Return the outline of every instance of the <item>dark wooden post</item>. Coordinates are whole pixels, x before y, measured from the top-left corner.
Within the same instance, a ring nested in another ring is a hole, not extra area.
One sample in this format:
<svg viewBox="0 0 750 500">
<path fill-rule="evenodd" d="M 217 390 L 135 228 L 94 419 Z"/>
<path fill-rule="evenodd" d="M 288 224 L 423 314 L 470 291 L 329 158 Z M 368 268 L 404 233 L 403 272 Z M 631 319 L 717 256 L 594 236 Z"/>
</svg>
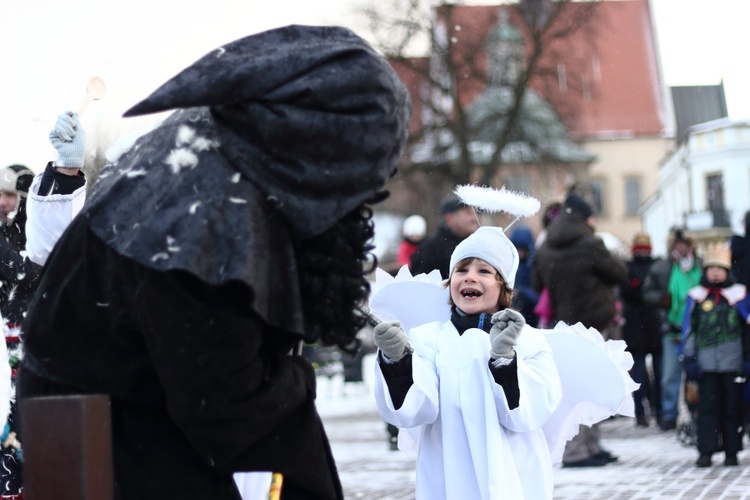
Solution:
<svg viewBox="0 0 750 500">
<path fill-rule="evenodd" d="M 103 395 L 76 395 L 24 399 L 19 401 L 22 424 L 22 445 L 24 456 L 24 492 L 26 500 L 112 500 L 114 496 L 110 405 L 108 397 Z"/>
</svg>

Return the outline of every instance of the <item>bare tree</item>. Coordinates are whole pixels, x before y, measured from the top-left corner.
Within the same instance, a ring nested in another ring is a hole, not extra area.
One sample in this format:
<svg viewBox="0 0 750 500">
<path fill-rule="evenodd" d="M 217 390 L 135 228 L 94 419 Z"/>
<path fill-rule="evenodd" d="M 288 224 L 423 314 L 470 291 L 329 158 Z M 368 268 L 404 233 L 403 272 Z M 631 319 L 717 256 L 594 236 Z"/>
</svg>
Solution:
<svg viewBox="0 0 750 500">
<path fill-rule="evenodd" d="M 578 68 L 590 61 L 594 37 L 596 2 L 574 2 L 570 0 L 520 0 L 511 4 L 467 8 L 459 3 L 444 3 L 425 10 L 421 0 L 382 0 L 364 10 L 377 45 L 411 89 L 416 115 L 411 127 L 409 152 L 401 168 L 401 180 L 413 192 L 429 194 L 457 184 L 476 182 L 491 185 L 504 163 L 544 163 L 567 162 L 558 142 L 547 140 L 550 130 L 567 139 L 565 128 L 554 130 L 554 121 L 570 126 L 575 123 L 577 105 L 569 96 L 573 92 L 582 95 L 590 89 Z M 413 58 L 409 53 L 419 43 L 427 46 L 429 56 Z M 536 123 L 544 119 L 551 123 Z"/>
</svg>

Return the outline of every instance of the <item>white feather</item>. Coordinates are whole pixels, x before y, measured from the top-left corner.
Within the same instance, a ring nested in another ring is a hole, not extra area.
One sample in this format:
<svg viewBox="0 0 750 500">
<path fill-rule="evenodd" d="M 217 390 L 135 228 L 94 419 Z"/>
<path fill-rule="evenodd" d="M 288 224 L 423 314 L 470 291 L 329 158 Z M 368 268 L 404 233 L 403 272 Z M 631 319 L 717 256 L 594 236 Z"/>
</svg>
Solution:
<svg viewBox="0 0 750 500">
<path fill-rule="evenodd" d="M 500 190 L 497 189 L 473 185 L 463 185 L 455 187 L 455 194 L 460 198 L 463 203 L 489 213 L 506 212 L 514 215 L 518 217 L 528 217 L 538 212 L 541 205 L 538 199 L 519 193 L 508 190 L 503 186 Z"/>
</svg>

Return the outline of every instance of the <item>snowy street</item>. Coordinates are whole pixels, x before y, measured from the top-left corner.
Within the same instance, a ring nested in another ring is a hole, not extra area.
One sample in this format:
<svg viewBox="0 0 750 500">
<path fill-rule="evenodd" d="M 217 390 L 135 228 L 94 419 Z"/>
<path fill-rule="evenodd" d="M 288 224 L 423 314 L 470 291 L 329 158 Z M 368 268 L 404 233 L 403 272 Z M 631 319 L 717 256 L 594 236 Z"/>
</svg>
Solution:
<svg viewBox="0 0 750 500">
<path fill-rule="evenodd" d="M 620 458 L 618 462 L 598 468 L 563 469 L 558 465 L 555 469 L 555 499 L 725 499 L 750 499 L 750 453 L 746 450 L 739 454 L 740 467 L 723 467 L 723 454 L 714 454 L 712 467 L 700 470 L 694 466 L 698 451 L 679 443 L 674 432 L 662 432 L 653 424 L 647 428 L 636 428 L 632 418 L 619 417 L 601 423 L 602 445 Z M 365 358 L 365 383 L 344 385 L 340 377 L 319 377 L 317 404 L 331 443 L 347 499 L 385 500 L 386 499 L 414 499 L 414 460 L 401 451 L 389 451 L 385 425 L 379 418 L 368 380 L 372 372 L 372 355 Z"/>
</svg>

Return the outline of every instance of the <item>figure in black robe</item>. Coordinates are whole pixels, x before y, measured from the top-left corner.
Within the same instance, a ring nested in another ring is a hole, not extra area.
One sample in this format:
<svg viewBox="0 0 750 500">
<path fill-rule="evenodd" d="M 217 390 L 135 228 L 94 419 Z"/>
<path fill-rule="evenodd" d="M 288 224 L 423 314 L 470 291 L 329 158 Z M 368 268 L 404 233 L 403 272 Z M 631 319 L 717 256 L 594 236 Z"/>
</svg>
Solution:
<svg viewBox="0 0 750 500">
<path fill-rule="evenodd" d="M 72 222 L 49 257 L 24 326 L 27 346 L 19 386 L 22 397 L 56 394 L 103 393 L 111 397 L 116 497 L 124 499 L 204 498 L 238 499 L 231 473 L 242 471 L 272 471 L 284 474 L 282 498 L 342 498 L 342 491 L 325 433 L 314 406 L 316 374 L 308 361 L 289 354 L 301 341 L 350 346 L 364 321 L 352 311 L 367 296 L 366 274 L 372 231 L 370 203 L 379 202 L 403 148 L 411 108 L 406 90 L 388 63 L 360 38 L 344 28 L 291 26 L 236 40 L 204 56 L 129 111 L 128 116 L 178 109 L 161 126 L 139 139 L 123 157 L 103 170 L 82 212 Z"/>
</svg>

